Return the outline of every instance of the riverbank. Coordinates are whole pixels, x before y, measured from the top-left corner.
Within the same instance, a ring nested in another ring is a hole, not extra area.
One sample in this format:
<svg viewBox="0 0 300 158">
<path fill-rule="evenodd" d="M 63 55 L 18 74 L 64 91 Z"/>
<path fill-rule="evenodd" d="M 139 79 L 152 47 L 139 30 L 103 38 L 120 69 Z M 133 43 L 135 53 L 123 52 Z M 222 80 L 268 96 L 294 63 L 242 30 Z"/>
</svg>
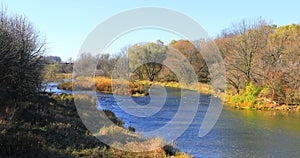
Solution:
<svg viewBox="0 0 300 158">
<path fill-rule="evenodd" d="M 66 90 L 73 90 L 73 87 L 76 87 L 77 91 L 78 89 L 83 90 L 87 90 L 99 92 L 109 94 L 130 95 L 133 96 L 144 96 L 148 95 L 148 92 L 149 86 L 145 85 L 140 82 L 133 82 L 122 80 L 112 80 L 111 78 L 99 77 L 92 78 L 84 77 L 79 77 L 73 82 L 63 82 L 59 84 L 57 88 L 59 89 Z M 115 86 L 111 86 L 113 82 Z"/>
<path fill-rule="evenodd" d="M 300 112 L 300 106 L 298 105 L 289 105 L 279 104 L 272 100 L 266 97 L 267 90 L 265 89 L 260 89 L 256 87 L 251 84 L 247 86 L 245 91 L 240 93 L 240 94 L 231 95 L 228 93 L 220 92 L 216 92 L 212 90 L 210 85 L 207 83 L 192 83 L 188 85 L 181 85 L 180 83 L 176 82 L 157 82 L 141 81 L 141 83 L 161 85 L 162 86 L 166 86 L 176 88 L 180 88 L 198 91 L 199 92 L 203 94 L 209 94 L 213 95 L 217 97 L 223 101 L 225 106 L 232 107 L 230 108 L 241 110 L 248 110 L 271 111 L 293 111 Z"/>
<path fill-rule="evenodd" d="M 229 93 L 226 94 L 224 98 L 225 105 L 227 105 L 235 109 L 246 110 L 250 110 L 271 111 L 275 111 L 273 110 L 280 111 L 295 111 L 299 112 L 300 108 L 299 103 L 296 105 L 281 104 L 269 98 L 270 94 L 269 90 L 266 88 L 259 88 L 253 85 L 254 84 L 250 84 L 246 86 L 246 89 L 238 94 L 234 94 L 230 95 Z"/>
<path fill-rule="evenodd" d="M 229 93 L 221 92 L 216 92 L 212 90 L 210 85 L 207 83 L 192 83 L 188 85 L 183 85 L 177 82 L 159 82 L 141 81 L 137 81 L 143 85 L 157 85 L 171 87 L 176 88 L 180 88 L 198 91 L 199 92 L 203 94 L 208 94 L 213 95 L 217 97 L 223 101 L 225 106 L 232 107 L 230 108 L 241 110 L 248 110 L 271 111 L 295 111 L 300 112 L 300 106 L 298 105 L 281 105 L 270 99 L 264 96 L 267 94 L 263 94 L 268 90 L 262 89 L 258 89 L 256 88 L 252 85 L 247 86 L 245 92 L 241 92 L 240 94 L 230 95 Z"/>
<path fill-rule="evenodd" d="M 11 104 L 2 105 L 0 109 L 0 157 L 84 157 L 154 157 L 167 157 L 174 156 L 191 157 L 186 154 L 181 153 L 173 146 L 168 146 L 147 152 L 137 152 L 135 153 L 118 150 L 110 147 L 104 144 L 94 137 L 86 128 L 79 117 L 74 102 L 74 98 L 69 95 L 54 95 L 50 96 L 46 95 L 36 96 L 32 101 L 20 102 L 11 102 Z M 126 136 L 130 129 L 133 132 L 134 128 L 125 129 L 122 121 L 115 116 L 113 112 L 106 110 L 104 112 L 110 120 L 120 127 L 113 129 L 114 133 L 122 133 L 126 137 Z M 89 100 L 89 98 L 83 97 L 81 98 L 84 99 Z M 131 145 L 129 140 L 128 142 L 127 146 Z"/>
<path fill-rule="evenodd" d="M 238 103 L 234 102 L 229 99 L 225 100 L 224 105 L 230 107 L 234 109 L 243 110 L 249 110 L 266 111 L 289 111 L 300 112 L 300 106 L 296 105 L 293 106 L 289 105 L 279 105 L 273 104 L 275 103 L 271 101 L 271 102 L 264 98 L 257 98 L 262 100 L 264 100 L 263 101 L 255 105 L 251 105 L 251 104 L 245 102 L 243 103 Z"/>
<path fill-rule="evenodd" d="M 91 90 L 104 93 L 137 96 L 141 97 L 145 96 L 149 94 L 149 89 L 152 85 L 156 85 L 175 88 L 180 88 L 198 91 L 203 94 L 211 94 L 219 98 L 224 101 L 225 105 L 235 109 L 246 110 L 255 110 L 268 111 L 272 110 L 294 111 L 300 111 L 300 106 L 296 105 L 293 106 L 281 105 L 273 101 L 266 97 L 266 90 L 257 88 L 252 85 L 250 85 L 246 88 L 245 92 L 240 92 L 240 94 L 235 94 L 220 92 L 214 92 L 208 83 L 192 83 L 187 85 L 181 84 L 178 82 L 164 82 L 141 80 L 137 80 L 133 82 L 112 80 L 113 79 L 102 77 L 96 77 L 92 79 L 90 78 L 81 78 L 75 83 L 78 89 L 84 89 Z M 66 82 L 59 84 L 58 88 L 66 90 L 72 90 L 73 82 Z M 117 86 L 113 88 L 112 85 L 112 81 Z M 129 84 L 129 90 L 127 88 Z"/>
<path fill-rule="evenodd" d="M 64 82 L 59 84 L 57 88 L 59 89 L 66 90 L 73 90 L 73 86 L 75 85 L 77 90 L 78 89 L 85 90 L 90 90 L 103 93 L 114 94 L 126 95 L 137 96 L 143 97 L 149 94 L 149 89 L 152 85 L 156 85 L 175 88 L 180 88 L 199 91 L 200 92 L 204 94 L 211 94 L 211 90 L 209 85 L 204 83 L 192 83 L 188 85 L 186 84 L 182 84 L 178 82 L 161 82 L 155 81 L 141 80 L 137 80 L 133 82 L 129 81 L 121 80 L 112 80 L 111 78 L 101 77 L 98 76 L 94 78 L 80 77 L 73 83 L 74 82 Z M 115 87 L 112 86 L 112 82 L 114 86 L 115 84 Z"/>
</svg>

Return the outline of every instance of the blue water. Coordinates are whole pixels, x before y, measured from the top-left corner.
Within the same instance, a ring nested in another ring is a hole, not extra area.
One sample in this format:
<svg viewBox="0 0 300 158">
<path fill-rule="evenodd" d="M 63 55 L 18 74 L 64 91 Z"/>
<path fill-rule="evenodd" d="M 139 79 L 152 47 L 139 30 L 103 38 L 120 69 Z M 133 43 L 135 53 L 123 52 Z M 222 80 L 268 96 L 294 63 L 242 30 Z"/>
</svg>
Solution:
<svg viewBox="0 0 300 158">
<path fill-rule="evenodd" d="M 271 111 L 267 112 L 253 111 L 238 111 L 224 107 L 218 120 L 214 127 L 206 136 L 202 137 L 198 136 L 200 126 L 207 111 L 211 95 L 205 95 L 201 94 L 200 97 L 199 107 L 193 121 L 180 137 L 174 140 L 175 144 L 181 151 L 189 153 L 195 157 L 300 157 L 300 116 L 298 113 Z M 169 88 L 166 102 L 157 113 L 148 117 L 139 117 L 126 113 L 116 102 L 112 95 L 105 95 L 101 93 L 97 93 L 98 97 L 98 107 L 102 109 L 108 109 L 113 111 L 116 115 L 118 117 L 125 122 L 125 126 L 131 126 L 135 127 L 136 131 L 141 133 L 155 130 L 160 128 L 167 124 L 175 115 L 178 111 L 179 105 L 181 99 L 179 90 Z M 134 101 L 139 104 L 144 105 L 150 102 L 150 96 L 144 97 L 133 97 Z"/>
<path fill-rule="evenodd" d="M 51 92 L 57 94 L 58 94 L 64 93 L 69 94 L 73 92 L 69 90 L 62 90 L 57 88 L 57 86 L 60 84 L 55 82 L 49 82 L 51 83 L 47 83 L 47 86 L 45 90 L 47 92 Z"/>
</svg>

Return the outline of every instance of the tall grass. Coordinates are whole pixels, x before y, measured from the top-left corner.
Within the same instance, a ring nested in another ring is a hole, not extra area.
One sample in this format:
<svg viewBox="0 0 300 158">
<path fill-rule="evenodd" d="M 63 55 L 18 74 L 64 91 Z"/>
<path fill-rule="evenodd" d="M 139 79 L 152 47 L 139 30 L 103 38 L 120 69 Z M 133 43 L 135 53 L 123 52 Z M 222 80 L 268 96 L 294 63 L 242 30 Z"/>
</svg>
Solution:
<svg viewBox="0 0 300 158">
<path fill-rule="evenodd" d="M 58 85 L 58 89 L 69 90 L 73 90 L 73 87 L 75 87 L 75 90 L 87 90 L 94 91 L 111 94 L 127 95 L 136 96 L 143 96 L 148 95 L 148 91 L 147 87 L 142 84 L 138 82 L 132 82 L 124 80 L 114 80 L 109 78 L 101 77 L 90 78 L 86 77 L 79 77 L 73 82 L 65 82 L 61 83 Z"/>
<path fill-rule="evenodd" d="M 72 73 L 57 73 L 56 76 L 57 79 L 72 79 Z"/>
<path fill-rule="evenodd" d="M 146 86 L 154 85 L 158 85 L 163 86 L 177 88 L 193 90 L 198 91 L 202 93 L 209 94 L 211 93 L 211 89 L 209 84 L 201 83 L 200 82 L 187 84 L 178 82 L 165 82 L 151 81 L 143 80 L 141 81 L 136 81 L 136 82 Z"/>
</svg>

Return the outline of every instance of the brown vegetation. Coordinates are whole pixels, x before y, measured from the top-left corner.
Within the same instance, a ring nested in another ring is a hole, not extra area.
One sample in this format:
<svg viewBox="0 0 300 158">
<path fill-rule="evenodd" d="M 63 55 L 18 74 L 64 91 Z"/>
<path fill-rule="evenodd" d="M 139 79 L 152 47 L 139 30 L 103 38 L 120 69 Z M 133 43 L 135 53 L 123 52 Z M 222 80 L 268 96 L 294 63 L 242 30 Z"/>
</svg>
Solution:
<svg viewBox="0 0 300 158">
<path fill-rule="evenodd" d="M 261 98 L 265 98 L 271 102 L 275 102 L 275 105 L 300 105 L 300 97 L 299 93 L 300 85 L 299 79 L 300 69 L 299 70 L 300 52 L 299 38 L 300 32 L 300 26 L 295 24 L 278 27 L 259 19 L 259 20 L 250 22 L 244 21 L 227 30 L 224 31 L 222 35 L 215 39 L 215 41 L 224 57 L 224 60 L 226 64 L 228 90 L 231 95 L 237 95 L 241 97 L 245 94 L 247 97 L 246 87 L 251 84 L 264 92 L 254 96 L 263 104 L 267 106 L 269 102 L 264 102 Z M 255 104 L 250 105 L 254 106 Z"/>
<path fill-rule="evenodd" d="M 0 12 L 0 95 L 0 101 L 8 100 L 12 99 L 21 100 L 25 100 L 31 97 L 36 94 L 37 90 L 40 86 L 41 80 L 40 75 L 42 70 L 42 66 L 41 57 L 43 54 L 45 49 L 44 44 L 39 37 L 39 35 L 32 24 L 25 18 L 21 16 L 8 16 L 3 8 Z"/>
<path fill-rule="evenodd" d="M 162 149 L 157 149 L 152 151 L 137 153 L 128 152 L 111 148 L 98 140 L 86 129 L 78 115 L 75 107 L 73 103 L 73 97 L 64 94 L 62 95 L 54 95 L 51 99 L 47 96 L 36 96 L 33 101 L 27 102 L 16 102 L 6 103 L 14 106 L 1 106 L 0 125 L 0 157 L 74 157 L 137 157 L 151 157 L 154 155 L 160 157 L 166 157 L 166 152 Z M 121 132 L 126 135 L 126 132 L 122 132 L 124 129 L 122 121 L 115 117 L 115 116 L 111 111 L 105 110 L 105 113 L 114 123 L 119 125 L 122 130 L 114 129 L 112 130 L 116 132 Z M 128 141 L 127 146 L 132 147 L 140 144 L 130 144 Z"/>
<path fill-rule="evenodd" d="M 61 83 L 58 85 L 58 89 L 69 90 L 73 90 L 73 86 L 74 86 L 76 90 L 88 90 L 105 93 L 112 94 L 128 95 L 135 96 L 143 96 L 148 95 L 148 87 L 138 82 L 131 82 L 123 80 L 113 80 L 109 78 L 103 77 L 87 78 L 82 78 L 81 79 L 74 82 L 65 82 Z"/>
</svg>

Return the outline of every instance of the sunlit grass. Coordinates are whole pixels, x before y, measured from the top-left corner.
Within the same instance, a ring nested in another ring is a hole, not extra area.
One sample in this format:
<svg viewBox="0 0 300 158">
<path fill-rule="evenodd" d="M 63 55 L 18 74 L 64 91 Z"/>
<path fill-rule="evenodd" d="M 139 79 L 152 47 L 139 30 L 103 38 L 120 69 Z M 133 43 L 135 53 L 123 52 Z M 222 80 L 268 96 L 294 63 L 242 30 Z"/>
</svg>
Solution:
<svg viewBox="0 0 300 158">
<path fill-rule="evenodd" d="M 72 79 L 72 73 L 57 73 L 56 76 L 57 79 Z"/>
<path fill-rule="evenodd" d="M 138 80 L 135 82 L 140 83 L 143 85 L 149 86 L 152 85 L 157 85 L 169 87 L 175 88 L 186 89 L 198 91 L 205 94 L 209 94 L 211 93 L 211 89 L 209 84 L 201 83 L 200 82 L 194 83 L 189 83 L 189 84 L 177 82 L 167 82 L 151 81 L 153 82 L 146 80 Z"/>
<path fill-rule="evenodd" d="M 74 87 L 75 89 L 76 90 L 87 90 L 105 93 L 112 94 L 126 95 L 137 96 L 144 96 L 148 95 L 148 91 L 147 86 L 146 86 L 139 82 L 132 82 L 120 79 L 120 80 L 97 76 L 97 77 L 92 78 L 88 77 L 79 77 L 74 80 L 74 82 L 65 82 L 61 83 L 58 85 L 58 89 L 69 90 L 73 90 Z"/>
</svg>

